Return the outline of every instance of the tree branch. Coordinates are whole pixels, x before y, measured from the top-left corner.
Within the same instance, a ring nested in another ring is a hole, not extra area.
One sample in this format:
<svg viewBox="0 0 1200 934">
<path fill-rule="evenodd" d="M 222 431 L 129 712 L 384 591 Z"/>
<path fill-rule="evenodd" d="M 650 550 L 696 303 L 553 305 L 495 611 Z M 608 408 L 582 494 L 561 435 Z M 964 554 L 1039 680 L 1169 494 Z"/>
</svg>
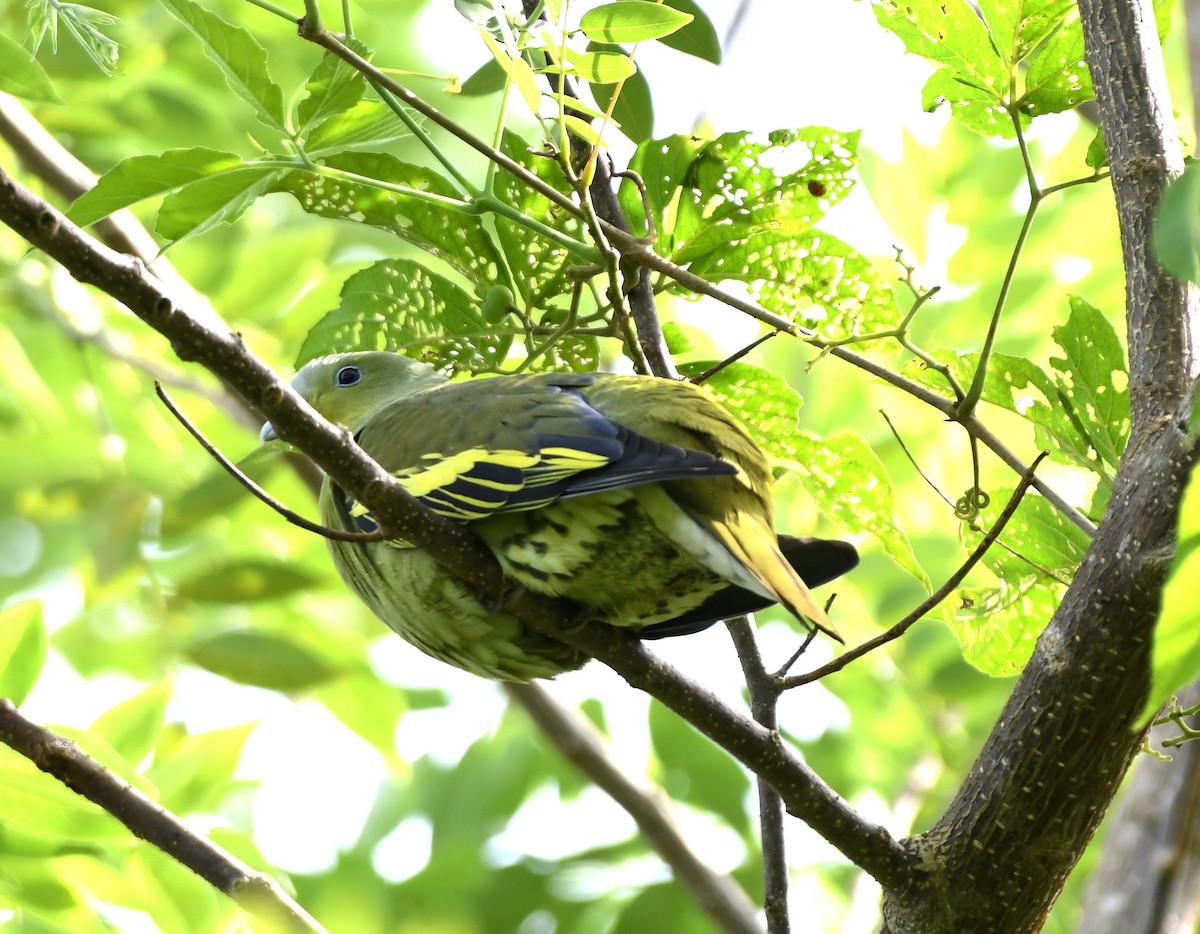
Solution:
<svg viewBox="0 0 1200 934">
<path fill-rule="evenodd" d="M 1190 290 L 1166 276 L 1151 259 L 1147 236 L 1159 195 L 1181 164 L 1150 3 L 1125 0 L 1080 0 L 1087 57 L 1111 162 L 1127 277 L 1127 307 L 1133 435 L 1116 477 L 1110 507 L 1062 603 L 1047 627 L 973 768 L 946 812 L 931 830 L 906 842 L 930 872 L 920 893 L 885 891 L 884 912 L 889 931 L 1037 930 L 1103 815 L 1140 744 L 1145 725 L 1137 722 L 1149 688 L 1149 648 L 1166 570 L 1156 556 L 1173 551 L 1178 503 L 1196 456 L 1185 428 L 1191 410 L 1186 395 L 1194 365 L 1192 338 L 1197 306 Z"/>
<path fill-rule="evenodd" d="M 699 906 L 725 931 L 743 934 L 759 934 L 760 928 L 755 916 L 755 908 L 742 890 L 729 878 L 714 872 L 695 855 L 679 832 L 664 801 L 640 787 L 618 769 L 607 756 L 602 739 L 594 728 L 577 714 L 564 708 L 538 683 L 503 685 L 510 698 L 522 706 L 556 749 L 633 817 L 646 840 L 671 868 L 677 880 L 689 890 Z"/>
<path fill-rule="evenodd" d="M 270 924 L 273 932 L 325 932 L 323 927 L 294 902 L 270 876 L 257 872 L 204 837 L 194 834 L 182 821 L 80 750 L 74 743 L 25 719 L 8 699 L 0 698 L 0 740 L 72 790 L 93 802 L 126 826 L 134 835 L 154 845 L 238 903 L 246 911 Z"/>
<path fill-rule="evenodd" d="M 782 796 L 788 811 L 806 822 L 881 882 L 899 885 L 911 872 L 910 858 L 883 829 L 862 819 L 769 731 L 742 716 L 656 658 L 628 634 L 602 624 L 569 627 L 573 606 L 526 593 L 512 595 L 491 552 L 466 528 L 426 510 L 351 441 L 347 434 L 326 422 L 227 329 L 212 329 L 191 316 L 138 262 L 109 251 L 0 171 L 0 220 L 61 263 L 76 279 L 100 287 L 165 337 L 181 360 L 198 362 L 239 391 L 246 401 L 271 421 L 279 436 L 297 445 L 370 510 L 389 535 L 414 543 L 494 604 L 503 606 L 535 629 L 559 639 L 608 664 L 632 684 L 659 699 L 773 785 Z"/>
</svg>

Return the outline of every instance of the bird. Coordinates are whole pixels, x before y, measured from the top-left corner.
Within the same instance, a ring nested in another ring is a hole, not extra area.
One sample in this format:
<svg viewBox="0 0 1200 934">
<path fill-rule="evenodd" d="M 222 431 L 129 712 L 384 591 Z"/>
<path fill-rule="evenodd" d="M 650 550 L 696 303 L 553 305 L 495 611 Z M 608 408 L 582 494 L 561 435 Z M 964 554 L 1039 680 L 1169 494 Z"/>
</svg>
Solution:
<svg viewBox="0 0 1200 934">
<path fill-rule="evenodd" d="M 533 593 L 566 599 L 580 606 L 580 624 L 597 619 L 648 640 L 697 632 L 718 621 L 780 603 L 805 626 L 842 640 L 809 590 L 852 569 L 859 559 L 853 545 L 842 541 L 777 535 L 773 526 L 771 462 L 743 425 L 702 388 L 684 381 L 598 372 L 536 373 L 452 380 L 427 364 L 393 352 L 361 351 L 323 356 L 305 364 L 292 379 L 295 391 L 328 420 L 348 430 L 358 445 L 426 507 L 472 530 L 495 556 L 507 579 Z M 402 540 L 329 541 L 332 558 L 344 582 L 388 627 L 429 655 L 485 678 L 521 682 L 555 676 L 585 664 L 587 655 L 522 623 L 514 614 L 486 602 L 423 551 Z M 379 526 L 365 506 L 326 475 L 319 499 L 322 523 L 343 531 L 373 531 Z M 264 443 L 278 438 L 269 421 L 260 432 Z"/>
</svg>

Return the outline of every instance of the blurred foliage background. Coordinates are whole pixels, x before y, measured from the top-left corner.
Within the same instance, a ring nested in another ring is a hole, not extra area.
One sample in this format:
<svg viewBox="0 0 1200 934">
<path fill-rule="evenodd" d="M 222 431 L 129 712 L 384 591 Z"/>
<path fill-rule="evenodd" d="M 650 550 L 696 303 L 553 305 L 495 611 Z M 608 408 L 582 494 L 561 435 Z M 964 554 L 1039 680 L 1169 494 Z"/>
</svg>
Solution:
<svg viewBox="0 0 1200 934">
<path fill-rule="evenodd" d="M 280 874 L 332 932 L 703 932 L 712 928 L 619 810 L 564 763 L 498 687 L 430 661 L 389 633 L 342 588 L 320 540 L 288 526 L 232 483 L 153 397 L 160 377 L 199 426 L 231 457 L 248 456 L 258 441 L 204 371 L 177 362 L 163 341 L 102 294 L 82 288 L 6 229 L 0 231 L 0 683 L 10 695 L 28 689 L 23 711 L 79 740 L 84 748 L 251 864 Z M 890 244 L 900 244 L 920 286 L 943 289 L 913 328 L 923 347 L 977 350 L 1023 214 L 1023 169 L 1015 144 L 985 139 L 920 108 L 918 79 L 907 82 L 899 126 L 888 69 L 907 76 L 915 66 L 875 25 L 867 7 L 788 14 L 754 3 L 723 65 L 704 66 L 735 103 L 704 106 L 677 51 L 644 60 L 658 118 L 655 134 L 830 125 L 862 132 L 860 182 L 828 226 L 870 254 L 887 278 L 902 278 Z M 1010 685 L 971 666 L 947 623 L 929 618 L 896 644 L 784 699 L 781 728 L 837 792 L 897 834 L 924 827 L 944 808 L 992 723 Z M 232 931 L 245 923 L 231 903 L 8 750 L 0 748 L 0 919 L 8 931 Z M 119 73 L 107 79 L 66 32 L 38 55 L 62 101 L 30 104 L 38 120 L 97 173 L 130 156 L 199 145 L 254 156 L 257 124 L 233 99 L 201 47 L 161 5 L 112 0 Z M 173 246 L 167 257 L 251 347 L 287 372 L 350 273 L 406 250 L 377 230 L 308 216 L 287 196 L 260 199 L 241 220 Z M 965 437 L 918 403 L 803 345 L 776 338 L 749 359 L 785 377 L 803 396 L 802 428 L 823 437 L 854 430 L 872 445 L 894 486 L 896 521 L 936 586 L 966 555 L 954 513 L 921 478 L 879 412 L 886 412 L 927 478 L 953 500 L 972 483 Z M 594 664 L 548 686 L 607 733 L 619 764 L 662 785 L 698 853 L 761 897 L 753 784 L 739 765 Z M 1120 329 L 1123 287 L 1110 188 L 1100 183 L 1053 196 L 1041 210 L 1014 282 L 1000 349 L 1044 364 L 1056 351 L 1049 333 L 1069 316 L 1068 293 L 1081 293 Z M 443 77 L 410 79 L 416 90 L 486 137 L 498 97 L 445 94 L 451 72 L 465 78 L 487 59 L 474 30 L 445 0 L 355 3 L 356 27 L 376 48 L 376 62 Z M 876 887 L 794 820 L 789 827 L 796 931 L 867 931 L 876 923 Z M 924 597 L 922 585 L 866 537 L 861 568 L 838 585 L 837 620 L 852 644 L 885 629 Z M 252 32 L 268 50 L 273 77 L 291 94 L 321 58 L 281 20 L 231 0 L 205 5 Z M 727 308 L 664 300 L 664 320 L 679 322 L 695 346 L 682 362 L 730 353 L 758 331 Z M 740 671 L 726 632 L 719 628 L 655 648 L 722 696 L 741 698 Z M 1083 159 L 1096 128 L 1066 113 L 1033 132 L 1033 162 L 1046 182 L 1089 175 Z M 786 475 L 779 484 L 779 527 L 799 534 L 844 535 Z M 282 458 L 254 462 L 250 472 L 296 510 L 314 512 L 311 490 Z M 985 419 L 1028 462 L 1038 450 L 1027 423 L 991 407 Z M 768 658 L 786 658 L 797 635 L 774 610 L 758 619 Z M 1051 464 L 1045 476 L 1083 509 L 1092 483 L 1072 468 Z M 1048 931 L 1070 930 L 1088 860 L 1055 910 Z M 19 167 L 2 145 L 4 167 L 55 204 L 63 200 Z M 25 10 L 9 4 L 0 31 L 16 41 L 25 33 Z M 882 106 L 857 105 L 858 124 L 837 119 L 841 90 Z M 983 488 L 1011 488 L 1016 478 L 985 458 Z M 782 14 L 804 25 L 780 46 L 768 44 Z M 387 147 L 405 160 L 428 160 L 409 139 Z M 996 584 L 982 568 L 967 583 L 969 594 Z M 728 10 L 708 10 L 719 32 L 729 26 Z M 463 171 L 482 174 L 481 159 L 463 154 Z M 736 124 L 737 103 L 759 125 Z"/>
</svg>

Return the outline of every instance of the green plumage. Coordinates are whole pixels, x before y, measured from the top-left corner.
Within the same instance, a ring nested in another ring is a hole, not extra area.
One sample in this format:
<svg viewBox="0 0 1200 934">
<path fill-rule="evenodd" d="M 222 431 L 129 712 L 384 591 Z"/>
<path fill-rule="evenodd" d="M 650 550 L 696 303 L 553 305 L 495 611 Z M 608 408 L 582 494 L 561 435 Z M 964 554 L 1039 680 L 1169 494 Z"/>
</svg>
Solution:
<svg viewBox="0 0 1200 934">
<path fill-rule="evenodd" d="M 837 635 L 801 579 L 817 585 L 851 568 L 858 559 L 851 545 L 785 537 L 782 546 L 773 531 L 770 464 L 740 424 L 704 391 L 684 382 L 606 374 L 540 374 L 450 382 L 429 367 L 396 354 L 365 352 L 331 356 L 308 363 L 295 377 L 294 386 L 326 418 L 351 430 L 359 444 L 426 506 L 471 528 L 495 554 L 507 576 L 531 591 L 574 600 L 596 618 L 638 631 L 647 638 L 698 631 L 720 618 L 780 602 L 807 624 Z M 548 677 L 579 666 L 587 659 L 569 647 L 525 627 L 509 613 L 487 609 L 425 553 L 401 541 L 362 543 L 330 542 L 334 561 L 349 586 L 391 628 L 430 655 L 485 677 L 514 680 Z M 366 510 L 326 477 L 321 496 L 322 521 L 331 527 L 359 531 L 376 527 Z M 262 437 L 275 437 L 268 423 Z"/>
</svg>

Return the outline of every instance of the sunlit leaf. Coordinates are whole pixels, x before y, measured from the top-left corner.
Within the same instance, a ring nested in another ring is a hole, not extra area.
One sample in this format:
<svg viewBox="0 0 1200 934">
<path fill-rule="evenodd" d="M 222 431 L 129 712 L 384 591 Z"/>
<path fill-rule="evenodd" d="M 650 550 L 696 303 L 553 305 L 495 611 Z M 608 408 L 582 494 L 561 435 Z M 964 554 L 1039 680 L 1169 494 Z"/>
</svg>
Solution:
<svg viewBox="0 0 1200 934">
<path fill-rule="evenodd" d="M 891 558 L 926 587 L 930 588 L 930 579 L 917 560 L 907 536 L 897 522 L 892 483 L 882 462 L 863 438 L 856 433 L 847 432 L 823 439 L 797 433 L 795 444 L 795 460 L 788 465 L 802 478 L 806 490 L 826 514 L 849 531 L 867 533 L 877 538 Z"/>
<path fill-rule="evenodd" d="M 384 260 L 351 276 L 342 288 L 340 306 L 326 315 L 309 333 L 297 359 L 297 366 L 324 354 L 354 350 L 388 350 L 402 353 L 438 366 L 475 370 L 496 367 L 505 357 L 511 338 L 501 337 L 483 320 L 481 302 L 449 280 L 410 260 Z"/>
<path fill-rule="evenodd" d="M 1163 195 L 1158 208 L 1153 237 L 1154 254 L 1164 268 L 1178 278 L 1200 283 L 1200 166 L 1193 162 L 1186 168 L 1181 176 L 1173 181 Z"/>
<path fill-rule="evenodd" d="M 267 194 L 284 172 L 280 170 L 250 165 L 245 168 L 207 177 L 177 190 L 165 197 L 155 225 L 155 231 L 168 241 L 177 241 L 198 235 L 221 223 L 235 223 L 255 200 Z"/>
<path fill-rule="evenodd" d="M 86 226 L 116 211 L 152 197 L 162 196 L 211 177 L 245 168 L 247 163 L 234 154 L 202 148 L 169 150 L 157 156 L 135 156 L 120 162 L 98 179 L 96 185 L 75 200 L 67 216 L 79 226 Z"/>
<path fill-rule="evenodd" d="M 130 763 L 139 764 L 152 750 L 164 722 L 166 707 L 173 694 L 173 685 L 169 680 L 163 680 L 101 714 L 91 725 L 90 732 L 104 740 Z"/>
<path fill-rule="evenodd" d="M 5 63 L 0 72 L 0 91 L 28 100 L 49 103 L 59 103 L 60 99 L 45 71 L 29 51 L 6 35 L 0 34 L 0 59 Z"/>
<path fill-rule="evenodd" d="M 196 665 L 235 682 L 281 691 L 301 690 L 326 681 L 336 673 L 327 661 L 297 643 L 278 634 L 253 631 L 233 630 L 206 638 L 195 643 L 188 650 L 188 656 Z"/>
<path fill-rule="evenodd" d="M 267 53 L 260 43 L 245 29 L 231 24 L 190 0 L 162 0 L 165 6 L 203 43 L 211 58 L 222 71 L 231 90 L 239 97 L 253 106 L 260 120 L 280 133 L 286 133 L 282 89 L 270 79 L 267 67 Z"/>
<path fill-rule="evenodd" d="M 16 705 L 22 704 L 38 678 L 46 659 L 46 631 L 42 616 L 41 603 L 35 600 L 26 600 L 0 611 L 0 696 L 8 699 Z"/>
<path fill-rule="evenodd" d="M 1196 597 L 1196 583 L 1200 578 L 1200 471 L 1194 470 L 1183 494 L 1180 507 L 1176 551 L 1163 594 L 1159 618 L 1154 631 L 1151 665 L 1151 689 L 1140 720 L 1144 720 L 1151 716 L 1178 691 L 1195 679 L 1200 671 L 1200 601 Z"/>
<path fill-rule="evenodd" d="M 663 37 L 680 29 L 692 21 L 693 15 L 645 0 L 624 0 L 618 3 L 609 3 L 589 9 L 580 19 L 580 28 L 589 39 L 611 43 L 630 43 L 650 40 Z"/>
<path fill-rule="evenodd" d="M 306 589 L 314 585 L 315 579 L 311 574 L 288 562 L 257 558 L 230 560 L 204 570 L 177 583 L 176 592 L 180 598 L 203 603 L 234 604 L 273 599 Z"/>
</svg>

